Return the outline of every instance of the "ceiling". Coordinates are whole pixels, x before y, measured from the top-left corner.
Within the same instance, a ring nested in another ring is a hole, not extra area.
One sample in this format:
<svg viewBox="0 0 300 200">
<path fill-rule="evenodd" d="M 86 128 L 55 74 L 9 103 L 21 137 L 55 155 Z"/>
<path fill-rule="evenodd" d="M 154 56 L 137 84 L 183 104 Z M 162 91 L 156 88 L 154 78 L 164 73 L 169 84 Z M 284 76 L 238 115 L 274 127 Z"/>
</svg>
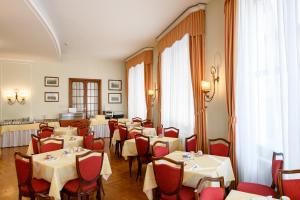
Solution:
<svg viewBox="0 0 300 200">
<path fill-rule="evenodd" d="M 101 59 L 123 59 L 142 48 L 155 45 L 155 37 L 165 28 L 183 11 L 188 7 L 197 3 L 206 3 L 210 0 L 85 0 L 87 1 L 77 0 L 0 0 L 0 57 L 9 58 L 48 58 L 57 59 L 63 56 L 92 58 Z"/>
</svg>

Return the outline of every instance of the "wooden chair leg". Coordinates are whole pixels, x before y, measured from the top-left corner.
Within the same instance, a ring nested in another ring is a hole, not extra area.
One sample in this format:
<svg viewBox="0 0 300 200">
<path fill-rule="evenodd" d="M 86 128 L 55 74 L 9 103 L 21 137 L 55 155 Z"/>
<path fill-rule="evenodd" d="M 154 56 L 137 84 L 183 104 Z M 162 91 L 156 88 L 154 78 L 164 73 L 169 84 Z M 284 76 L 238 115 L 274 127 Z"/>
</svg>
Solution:
<svg viewBox="0 0 300 200">
<path fill-rule="evenodd" d="M 129 161 L 129 169 L 130 176 L 131 178 L 131 173 L 132 169 L 131 171 L 132 167 L 133 157 L 131 156 L 128 157 Z"/>
<path fill-rule="evenodd" d="M 141 164 L 142 164 L 139 158 L 137 159 L 138 163 L 138 167 L 136 181 L 137 181 L 141 173 Z"/>
</svg>

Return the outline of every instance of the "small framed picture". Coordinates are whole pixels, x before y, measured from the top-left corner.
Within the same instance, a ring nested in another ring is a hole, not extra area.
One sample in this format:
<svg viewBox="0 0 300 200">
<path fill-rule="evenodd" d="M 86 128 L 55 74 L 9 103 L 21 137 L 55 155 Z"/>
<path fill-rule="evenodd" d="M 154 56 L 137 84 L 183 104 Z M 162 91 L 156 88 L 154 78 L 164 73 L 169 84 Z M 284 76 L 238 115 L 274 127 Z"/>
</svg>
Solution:
<svg viewBox="0 0 300 200">
<path fill-rule="evenodd" d="M 59 102 L 59 92 L 45 92 L 44 95 L 44 101 L 47 102 Z"/>
<path fill-rule="evenodd" d="M 121 91 L 122 89 L 122 80 L 108 80 L 108 89 L 110 90 Z"/>
<path fill-rule="evenodd" d="M 45 76 L 44 79 L 44 83 L 45 87 L 59 87 L 59 77 L 55 77 Z"/>
<path fill-rule="evenodd" d="M 108 103 L 111 104 L 121 104 L 122 102 L 122 93 L 108 93 Z"/>
</svg>

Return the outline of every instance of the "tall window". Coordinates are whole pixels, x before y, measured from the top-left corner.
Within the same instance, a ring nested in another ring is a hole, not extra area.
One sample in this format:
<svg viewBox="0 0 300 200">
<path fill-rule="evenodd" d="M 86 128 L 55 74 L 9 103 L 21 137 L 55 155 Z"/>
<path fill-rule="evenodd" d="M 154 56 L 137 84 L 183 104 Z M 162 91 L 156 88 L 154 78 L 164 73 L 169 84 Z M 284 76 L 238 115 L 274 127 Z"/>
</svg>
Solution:
<svg viewBox="0 0 300 200">
<path fill-rule="evenodd" d="M 300 103 L 300 25 L 300 5 L 298 0 L 263 0 L 259 1 L 255 0 L 240 0 L 238 10 L 238 33 L 237 66 L 236 102 L 237 126 L 237 157 L 240 179 L 243 181 L 257 182 L 265 184 L 271 184 L 271 175 L 270 177 L 272 151 L 283 152 L 285 157 L 285 168 L 289 169 L 300 168 L 300 159 L 299 155 L 300 149 Z"/>
<path fill-rule="evenodd" d="M 69 81 L 69 107 L 76 108 L 78 113 L 79 112 L 83 112 L 86 118 L 90 118 L 101 113 L 101 80 L 93 79 L 86 79 L 70 78 Z"/>
<path fill-rule="evenodd" d="M 140 63 L 135 66 L 130 68 L 128 74 L 128 115 L 129 119 L 133 118 L 134 117 L 139 117 L 143 119 L 147 119 L 147 111 L 145 93 L 144 71 L 144 63 Z"/>
<path fill-rule="evenodd" d="M 194 131 L 194 105 L 192 85 L 190 64 L 189 41 L 189 35 L 187 34 L 180 40 L 175 42 L 170 48 L 166 48 L 163 52 L 161 58 L 161 121 L 165 128 L 166 127 L 172 126 L 180 129 L 180 136 L 184 137 L 192 135 Z"/>
</svg>

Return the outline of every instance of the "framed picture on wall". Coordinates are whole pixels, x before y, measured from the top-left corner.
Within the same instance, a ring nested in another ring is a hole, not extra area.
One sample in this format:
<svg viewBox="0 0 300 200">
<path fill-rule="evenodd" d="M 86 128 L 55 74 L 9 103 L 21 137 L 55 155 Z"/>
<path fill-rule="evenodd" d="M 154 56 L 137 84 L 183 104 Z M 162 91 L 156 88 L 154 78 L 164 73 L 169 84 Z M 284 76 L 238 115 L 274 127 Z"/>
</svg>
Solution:
<svg viewBox="0 0 300 200">
<path fill-rule="evenodd" d="M 45 76 L 44 79 L 44 83 L 45 87 L 59 87 L 59 77 L 55 77 Z"/>
<path fill-rule="evenodd" d="M 121 104 L 122 102 L 122 93 L 108 93 L 108 103 L 111 104 Z"/>
<path fill-rule="evenodd" d="M 121 91 L 122 89 L 122 80 L 108 80 L 108 89 L 110 90 Z"/>
<path fill-rule="evenodd" d="M 47 102 L 59 102 L 59 92 L 45 92 L 44 95 L 44 101 Z"/>
</svg>

